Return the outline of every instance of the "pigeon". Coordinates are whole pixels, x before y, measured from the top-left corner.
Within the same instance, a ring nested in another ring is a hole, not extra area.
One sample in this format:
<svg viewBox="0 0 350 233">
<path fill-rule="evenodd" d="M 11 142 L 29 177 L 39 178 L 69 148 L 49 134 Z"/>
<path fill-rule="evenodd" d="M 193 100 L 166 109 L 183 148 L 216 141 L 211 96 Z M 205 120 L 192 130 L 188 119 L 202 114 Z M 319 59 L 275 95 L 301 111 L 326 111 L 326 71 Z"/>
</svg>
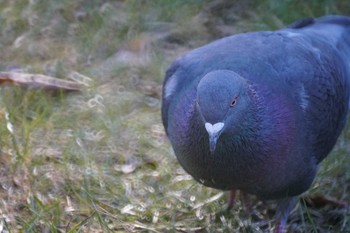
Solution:
<svg viewBox="0 0 350 233">
<path fill-rule="evenodd" d="M 330 153 L 345 125 L 349 106 L 350 64 L 350 17 L 333 15 L 316 18 L 302 19 L 280 30 L 251 32 L 234 35 L 220 39 L 188 52 L 176 59 L 166 71 L 163 89 L 161 112 L 164 128 L 180 165 L 199 183 L 212 188 L 230 191 L 233 198 L 236 191 L 254 195 L 263 200 L 276 200 L 275 232 L 284 232 L 289 214 L 294 208 L 299 195 L 309 189 L 315 177 L 319 163 Z"/>
</svg>

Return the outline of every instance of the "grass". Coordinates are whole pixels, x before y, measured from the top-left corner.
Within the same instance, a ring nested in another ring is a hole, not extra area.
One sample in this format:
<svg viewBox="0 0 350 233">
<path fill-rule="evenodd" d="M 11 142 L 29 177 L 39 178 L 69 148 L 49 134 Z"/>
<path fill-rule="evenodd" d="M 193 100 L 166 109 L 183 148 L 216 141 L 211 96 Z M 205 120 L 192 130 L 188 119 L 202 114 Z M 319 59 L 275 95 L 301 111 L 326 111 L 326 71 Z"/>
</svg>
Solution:
<svg viewBox="0 0 350 233">
<path fill-rule="evenodd" d="M 163 130 L 160 117 L 160 91 L 165 70 L 177 56 L 188 50 L 225 35 L 245 31 L 278 28 L 302 17 L 336 13 L 349 15 L 349 1 L 258 1 L 254 0 L 242 1 L 233 4 L 228 1 L 184 1 L 178 0 L 130 1 L 34 1 L 14 0 L 0 2 L 0 23 L 1 70 L 19 70 L 33 73 L 37 72 L 62 78 L 75 77 L 90 85 L 82 93 L 52 96 L 42 91 L 23 90 L 15 87 L 1 87 L 0 142 L 1 147 L 0 168 L 0 231 L 7 232 L 268 232 L 272 224 L 269 220 L 274 214 L 274 204 L 264 203 L 252 197 L 254 214 L 250 216 L 245 212 L 239 200 L 230 213 L 219 215 L 215 214 L 224 208 L 226 197 L 223 192 L 205 187 L 196 183 L 179 166 Z M 348 127 L 333 152 L 322 165 L 318 176 L 308 194 L 312 195 L 319 194 L 333 197 L 349 202 L 349 131 Z M 350 232 L 350 215 L 341 209 L 327 206 L 311 207 L 302 203 L 289 220 L 289 230 L 297 232 Z M 13 125 L 13 132 L 8 130 L 9 125 Z"/>
</svg>

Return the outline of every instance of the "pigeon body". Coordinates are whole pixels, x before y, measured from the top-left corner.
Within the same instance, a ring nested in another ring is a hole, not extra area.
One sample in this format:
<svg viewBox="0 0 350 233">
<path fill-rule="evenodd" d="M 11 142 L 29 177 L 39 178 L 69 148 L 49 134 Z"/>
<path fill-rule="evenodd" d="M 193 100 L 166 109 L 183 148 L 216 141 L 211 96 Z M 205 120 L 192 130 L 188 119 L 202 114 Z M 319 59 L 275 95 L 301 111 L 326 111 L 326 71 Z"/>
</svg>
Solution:
<svg viewBox="0 0 350 233">
<path fill-rule="evenodd" d="M 180 164 L 195 180 L 209 187 L 224 190 L 241 190 L 264 199 L 275 199 L 290 202 L 295 197 L 309 188 L 316 174 L 317 166 L 331 151 L 346 122 L 349 103 L 350 53 L 350 17 L 336 16 L 328 16 L 323 18 L 302 20 L 287 28 L 275 31 L 265 31 L 240 34 L 220 39 L 202 47 L 193 50 L 178 58 L 167 71 L 163 87 L 162 118 L 165 129 Z M 281 207 L 282 212 L 288 212 L 290 208 Z"/>
</svg>

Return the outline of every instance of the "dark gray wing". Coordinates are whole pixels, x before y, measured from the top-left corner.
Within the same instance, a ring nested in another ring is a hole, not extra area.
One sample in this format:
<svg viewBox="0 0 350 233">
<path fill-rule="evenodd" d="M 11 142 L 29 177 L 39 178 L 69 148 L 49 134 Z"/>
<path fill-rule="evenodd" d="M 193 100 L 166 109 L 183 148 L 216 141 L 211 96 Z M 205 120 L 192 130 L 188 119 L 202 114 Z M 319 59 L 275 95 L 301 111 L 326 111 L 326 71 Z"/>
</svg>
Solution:
<svg viewBox="0 0 350 233">
<path fill-rule="evenodd" d="M 303 83 L 302 88 L 296 88 L 299 96 L 301 96 L 301 105 L 305 111 L 306 121 L 305 126 L 311 134 L 307 135 L 312 143 L 312 150 L 318 163 L 325 158 L 333 147 L 346 122 L 349 103 L 350 69 L 350 18 L 341 16 L 328 16 L 312 20 L 308 19 L 303 22 L 296 23 L 287 33 L 297 32 L 306 38 L 307 43 L 304 45 L 315 54 L 318 59 L 313 59 L 314 65 L 312 79 L 307 79 Z"/>
</svg>

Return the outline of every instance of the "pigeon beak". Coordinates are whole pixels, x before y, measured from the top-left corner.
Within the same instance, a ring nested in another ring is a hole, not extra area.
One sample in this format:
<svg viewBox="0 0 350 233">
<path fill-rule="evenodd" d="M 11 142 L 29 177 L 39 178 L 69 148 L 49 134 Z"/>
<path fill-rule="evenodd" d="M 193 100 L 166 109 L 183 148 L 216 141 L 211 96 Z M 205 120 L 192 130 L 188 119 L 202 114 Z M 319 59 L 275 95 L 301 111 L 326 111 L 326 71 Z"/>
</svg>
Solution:
<svg viewBox="0 0 350 233">
<path fill-rule="evenodd" d="M 206 122 L 205 125 L 205 127 L 208 133 L 209 137 L 209 141 L 210 153 L 213 154 L 214 154 L 216 147 L 217 141 L 224 127 L 224 123 L 222 122 L 220 122 L 213 124 Z"/>
</svg>

